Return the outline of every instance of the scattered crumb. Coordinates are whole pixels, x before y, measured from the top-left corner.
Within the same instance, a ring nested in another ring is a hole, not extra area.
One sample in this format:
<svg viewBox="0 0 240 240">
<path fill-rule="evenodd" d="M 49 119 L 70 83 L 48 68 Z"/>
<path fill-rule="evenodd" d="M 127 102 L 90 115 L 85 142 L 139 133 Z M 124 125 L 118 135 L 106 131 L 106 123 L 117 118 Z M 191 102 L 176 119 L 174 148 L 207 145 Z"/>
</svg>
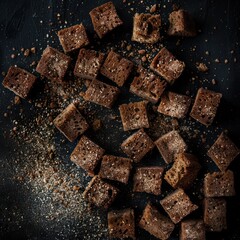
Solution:
<svg viewBox="0 0 240 240">
<path fill-rule="evenodd" d="M 208 66 L 207 68 L 206 64 L 202 63 L 197 63 L 196 65 L 197 69 L 201 72 L 205 72 L 208 71 Z"/>
<path fill-rule="evenodd" d="M 150 9 L 150 13 L 155 13 L 157 10 L 157 4 L 156 4 L 152 5 L 152 7 Z"/>
</svg>

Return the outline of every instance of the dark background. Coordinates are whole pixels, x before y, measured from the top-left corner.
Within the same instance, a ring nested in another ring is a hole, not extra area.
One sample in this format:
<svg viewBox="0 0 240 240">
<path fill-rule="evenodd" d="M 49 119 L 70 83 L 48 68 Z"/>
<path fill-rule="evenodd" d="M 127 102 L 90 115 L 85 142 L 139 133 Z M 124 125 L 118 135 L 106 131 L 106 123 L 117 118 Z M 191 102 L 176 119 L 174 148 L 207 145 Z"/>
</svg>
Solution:
<svg viewBox="0 0 240 240">
<path fill-rule="evenodd" d="M 201 86 L 223 93 L 223 98 L 214 124 L 207 129 L 197 122 L 193 127 L 205 133 L 207 142 L 203 145 L 200 140 L 192 141 L 186 139 L 192 152 L 198 156 L 203 166 L 202 176 L 206 170 L 218 170 L 205 154 L 207 146 L 211 145 L 222 130 L 228 129 L 230 136 L 240 148 L 240 90 L 239 76 L 240 72 L 239 63 L 240 59 L 239 44 L 239 20 L 240 2 L 236 0 L 227 1 L 219 0 L 208 1 L 210 0 L 197 1 L 189 0 L 187 1 L 161 1 L 161 5 L 158 11 L 163 19 L 163 26 L 162 35 L 167 36 L 164 32 L 167 26 L 167 18 L 172 9 L 172 4 L 175 3 L 187 10 L 194 16 L 201 31 L 197 37 L 180 40 L 180 45 L 176 45 L 177 39 L 164 37 L 162 43 L 180 59 L 186 62 L 187 68 L 183 75 L 171 89 L 183 94 L 189 91 L 191 96 L 195 96 L 197 89 Z M 70 26 L 83 21 L 91 39 L 94 35 L 93 28 L 88 13 L 93 8 L 107 1 L 80 1 L 70 0 L 66 1 L 30 0 L 0 0 L 0 72 L 6 72 L 10 65 L 17 65 L 32 72 L 34 70 L 28 65 L 33 61 L 38 61 L 42 51 L 48 44 L 62 50 L 55 33 L 61 26 Z M 7 108 L 14 98 L 14 94 L 0 86 L 0 159 L 1 163 L 0 178 L 0 239 L 84 239 L 86 229 L 91 239 L 97 239 L 94 235 L 94 229 L 79 225 L 76 231 L 76 222 L 62 222 L 54 227 L 43 225 L 33 225 L 26 211 L 32 207 L 25 204 L 26 196 L 24 187 L 12 181 L 11 169 L 15 167 L 13 160 L 14 156 L 13 149 L 18 148 L 13 141 L 4 137 L 4 132 L 8 132 L 13 128 L 12 119 L 19 120 L 19 107 L 14 108 L 10 119 L 3 116 Z M 146 7 L 159 2 L 159 1 L 128 1 L 124 5 L 121 0 L 113 1 L 124 24 L 119 30 L 104 39 L 101 44 L 93 44 L 94 48 L 104 50 L 109 42 L 113 44 L 123 39 L 130 41 L 132 28 L 132 17 L 134 12 L 147 12 Z M 228 230 L 220 234 L 209 234 L 207 239 L 240 239 L 240 219 L 239 174 L 240 166 L 238 157 L 230 168 L 235 172 L 237 196 L 228 200 Z M 121 123 L 114 123 L 106 120 L 103 128 L 96 137 L 91 130 L 88 134 L 96 139 L 110 154 L 122 155 L 118 145 L 132 133 L 124 133 L 119 130 Z M 159 205 L 158 201 L 163 197 L 154 197 L 140 194 L 135 198 L 130 198 L 130 189 L 123 189 L 119 199 L 114 203 L 113 208 L 119 208 L 131 206 L 136 207 L 136 214 L 138 218 L 148 199 Z M 12 49 L 30 48 L 35 46 L 38 53 L 28 58 L 19 56 L 11 60 Z M 123 87 L 121 98 L 113 109 L 114 114 L 118 112 L 117 105 L 122 103 L 140 99 L 127 92 L 129 84 Z M 145 159 L 141 165 L 164 164 L 156 150 Z M 35 112 L 30 102 L 24 101 L 22 105 L 31 122 Z M 199 73 L 195 66 L 196 62 L 205 62 L 209 68 L 208 73 Z M 67 234 L 58 235 L 61 229 L 67 226 L 75 229 L 75 235 Z M 155 239 L 142 230 L 138 230 L 137 239 Z M 67 169 L 69 155 L 60 147 L 59 151 Z M 23 214 L 24 218 L 6 213 L 5 209 L 15 209 Z M 96 115 L 103 116 L 111 112 L 96 106 Z M 193 120 L 188 118 L 179 124 L 193 126 Z M 73 144 L 65 143 L 64 148 L 70 151 L 74 148 Z M 64 137 L 56 131 L 56 144 Z M 201 179 L 193 187 L 201 190 Z M 56 16 L 59 12 L 62 21 L 67 23 L 60 24 Z M 189 193 L 191 197 L 200 204 L 202 198 L 196 198 Z M 132 44 L 139 49 L 145 48 L 140 44 Z M 216 79 L 217 85 L 212 85 L 212 79 Z M 201 209 L 195 215 L 201 217 Z M 217 57 L 221 63 L 213 62 Z M 172 236 L 177 236 L 177 229 Z M 100 211 L 99 215 L 106 215 Z M 105 136 L 107 130 L 108 137 Z M 228 62 L 224 63 L 225 58 Z M 36 95 L 35 99 L 40 96 Z M 86 178 L 86 182 L 90 179 Z"/>
</svg>

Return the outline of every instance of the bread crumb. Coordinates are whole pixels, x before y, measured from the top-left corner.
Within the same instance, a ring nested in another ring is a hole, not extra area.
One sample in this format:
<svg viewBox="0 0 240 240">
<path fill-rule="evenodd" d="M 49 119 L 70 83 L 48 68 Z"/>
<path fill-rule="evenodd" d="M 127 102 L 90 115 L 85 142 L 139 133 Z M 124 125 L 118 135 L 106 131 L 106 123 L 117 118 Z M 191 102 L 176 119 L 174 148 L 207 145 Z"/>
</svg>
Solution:
<svg viewBox="0 0 240 240">
<path fill-rule="evenodd" d="M 152 7 L 150 9 L 150 13 L 155 13 L 157 10 L 157 4 L 156 4 L 152 5 Z"/>
<path fill-rule="evenodd" d="M 207 68 L 206 64 L 202 63 L 197 63 L 196 65 L 197 69 L 201 72 L 205 72 L 208 71 L 208 66 Z"/>
</svg>

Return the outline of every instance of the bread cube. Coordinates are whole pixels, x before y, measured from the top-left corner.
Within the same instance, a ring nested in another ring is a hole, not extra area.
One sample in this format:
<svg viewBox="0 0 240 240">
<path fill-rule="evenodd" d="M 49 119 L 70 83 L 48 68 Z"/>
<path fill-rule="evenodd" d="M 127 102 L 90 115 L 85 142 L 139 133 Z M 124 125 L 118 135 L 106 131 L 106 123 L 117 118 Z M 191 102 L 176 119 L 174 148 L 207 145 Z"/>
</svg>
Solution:
<svg viewBox="0 0 240 240">
<path fill-rule="evenodd" d="M 164 177 L 165 180 L 174 188 L 181 188 L 186 189 L 190 187 L 192 183 L 196 178 L 199 171 L 201 167 L 197 159 L 194 155 L 186 153 L 180 153 L 176 155 L 176 158 L 172 166 L 166 173 Z"/>
<path fill-rule="evenodd" d="M 113 156 L 111 155 L 105 155 L 102 160 L 99 176 L 102 178 L 108 179 L 121 182 L 122 183 L 127 184 L 129 179 L 130 173 L 132 169 L 132 160 L 127 158 Z"/>
<path fill-rule="evenodd" d="M 105 150 L 92 141 L 87 137 L 86 136 L 82 136 L 80 140 L 70 156 L 71 161 L 72 161 L 79 166 L 89 173 L 89 175 L 94 175 L 94 170 L 104 154 Z"/>
<path fill-rule="evenodd" d="M 29 95 L 33 87 L 36 82 L 37 78 L 32 74 L 23 69 L 17 67 L 11 66 L 9 69 L 7 74 L 4 79 L 2 83 L 4 87 L 9 89 L 9 90 L 13 92 L 20 97 L 24 99 L 28 98 Z"/>
<path fill-rule="evenodd" d="M 62 53 L 57 50 L 53 48 L 48 46 L 43 52 L 42 56 L 36 68 L 36 71 L 42 75 L 50 80 L 58 82 L 62 83 L 61 82 L 63 81 L 70 64 L 71 60 L 71 58 L 63 53 Z"/>
<path fill-rule="evenodd" d="M 152 206 L 151 204 L 147 204 L 143 212 L 143 214 L 139 223 L 139 226 L 157 238 L 163 240 L 169 239 L 169 238 L 175 227 L 175 226 L 171 220 L 167 217 L 163 215 L 158 211 L 156 207 Z"/>
<path fill-rule="evenodd" d="M 125 209 L 121 210 L 115 210 L 108 213 L 108 228 L 109 234 L 111 238 L 118 238 L 122 239 L 127 238 L 136 239 L 135 234 L 135 221 L 134 210 L 132 209 Z"/>
<path fill-rule="evenodd" d="M 194 104 L 190 113 L 190 116 L 199 122 L 207 126 L 211 125 L 214 119 L 217 112 L 218 106 L 219 106 L 222 95 L 221 93 L 217 93 L 203 88 L 200 88 L 197 93 L 197 95 Z"/>
<path fill-rule="evenodd" d="M 161 39 L 160 38 L 161 16 L 158 14 L 152 14 L 136 13 L 134 16 L 133 28 L 132 41 L 140 42 L 141 43 L 147 43 L 152 44 L 157 42 Z"/>
<path fill-rule="evenodd" d="M 182 9 L 180 9 L 176 11 L 171 12 L 169 16 L 169 21 L 170 25 L 167 33 L 171 36 L 175 36 L 192 37 L 196 36 L 197 34 L 196 26 L 194 20 L 190 14 L 186 11 Z"/>
<path fill-rule="evenodd" d="M 87 101 L 89 101 L 107 108 L 112 108 L 112 107 L 118 96 L 120 92 L 118 88 L 107 84 L 95 79 L 96 80 L 92 80 L 92 81 L 88 87 L 88 88 L 84 95 L 84 99 Z"/>
<path fill-rule="evenodd" d="M 69 53 L 86 46 L 89 44 L 89 41 L 85 28 L 82 23 L 77 25 L 76 25 L 66 28 L 60 30 L 57 34 L 59 38 L 59 40 L 62 46 L 65 53 Z"/>
<path fill-rule="evenodd" d="M 181 153 L 185 152 L 187 150 L 187 146 L 183 139 L 178 132 L 174 130 L 162 136 L 157 140 L 155 141 L 155 145 L 156 145 L 161 155 L 166 163 L 170 163 L 170 162 L 174 161 L 175 155 Z"/>
<path fill-rule="evenodd" d="M 80 135 L 84 133 L 88 128 L 89 126 L 85 119 L 81 114 L 73 103 L 71 103 L 68 107 L 63 110 L 53 121 L 54 124 L 59 131 L 63 133 L 68 140 L 72 142 Z"/>
<path fill-rule="evenodd" d="M 197 219 L 193 220 L 193 219 L 189 220 L 186 220 L 181 222 L 180 240 L 204 240 L 206 239 L 205 226 L 203 220 Z"/>
<path fill-rule="evenodd" d="M 124 131 L 132 130 L 142 128 L 149 128 L 149 124 L 146 106 L 147 108 L 147 102 L 143 101 L 139 101 L 141 102 L 135 102 L 127 104 L 124 104 L 120 105 L 119 109 Z"/>
<path fill-rule="evenodd" d="M 173 92 L 167 92 L 161 97 L 161 101 L 157 111 L 165 115 L 177 118 L 183 118 L 187 115 L 189 108 L 191 104 L 191 98 L 185 95 L 178 94 Z"/>
<path fill-rule="evenodd" d="M 205 197 L 216 197 L 233 196 L 235 195 L 234 180 L 234 175 L 232 171 L 228 170 L 225 172 L 218 172 L 210 173 L 206 174 L 205 178 L 204 179 L 204 193 Z"/>
<path fill-rule="evenodd" d="M 225 171 L 231 163 L 238 155 L 240 152 L 240 151 L 238 148 L 232 141 L 225 133 L 221 133 L 221 134 L 216 141 L 208 151 L 207 154 L 215 163 L 221 171 Z"/>
<path fill-rule="evenodd" d="M 148 71 L 142 67 L 138 67 L 138 76 L 136 76 L 131 84 L 130 89 L 130 91 L 138 96 L 143 98 L 153 103 L 157 103 L 165 89 L 167 85 L 167 82 L 163 80 L 159 77 L 152 73 L 153 72 Z"/>
<path fill-rule="evenodd" d="M 100 70 L 101 74 L 105 76 L 114 82 L 119 86 L 123 86 L 123 85 L 128 78 L 134 66 L 132 62 L 122 57 L 118 54 L 112 51 L 110 51 L 105 61 Z"/>
<path fill-rule="evenodd" d="M 104 60 L 104 54 L 100 52 L 94 51 L 96 50 L 92 50 L 81 48 L 83 49 L 80 49 L 77 60 L 75 66 L 74 71 L 74 75 L 81 78 L 88 79 L 93 80 L 91 79 L 96 79 L 98 75 L 102 64 Z"/>
<path fill-rule="evenodd" d="M 122 20 L 119 17 L 116 11 L 115 7 L 112 2 L 108 2 L 104 4 L 95 8 L 89 13 L 92 21 L 93 26 L 95 31 L 99 37 L 99 38 L 103 38 L 105 35 L 113 30 L 123 24 Z"/>
<path fill-rule="evenodd" d="M 160 195 L 161 193 L 162 178 L 163 174 L 164 168 L 155 166 L 153 167 L 143 167 L 137 168 L 135 175 L 134 173 L 133 184 L 133 191 L 136 192 L 143 192 L 150 193 L 156 195 Z"/>
<path fill-rule="evenodd" d="M 159 52 L 154 58 L 150 66 L 150 70 L 151 69 L 158 74 L 164 78 L 168 83 L 172 85 L 175 81 L 178 77 L 179 78 L 183 71 L 185 67 L 185 63 L 176 59 L 172 54 L 172 53 L 167 50 L 166 48 L 162 48 Z"/>
<path fill-rule="evenodd" d="M 182 220 L 185 217 L 197 209 L 198 209 L 198 206 L 192 203 L 190 199 L 184 191 L 182 188 L 176 190 L 160 201 L 160 203 L 171 219 L 175 224 L 176 224 Z"/>
<path fill-rule="evenodd" d="M 121 144 L 121 148 L 125 154 L 129 156 L 136 163 L 142 160 L 142 159 L 147 153 L 153 149 L 155 145 L 154 144 L 150 137 L 145 133 L 144 129 L 140 129 L 129 137 Z"/>
<path fill-rule="evenodd" d="M 220 232 L 223 230 L 227 229 L 227 221 L 226 217 L 227 205 L 226 200 L 223 198 L 205 198 L 204 201 L 204 222 L 206 227 L 206 231 Z"/>
<path fill-rule="evenodd" d="M 89 183 L 85 190 L 83 194 L 83 196 L 89 203 L 94 205 L 98 207 L 101 207 L 106 209 L 110 207 L 110 206 L 113 202 L 117 196 L 119 192 L 118 188 L 115 187 L 108 183 L 107 183 L 101 179 L 98 175 L 95 175 Z"/>
</svg>

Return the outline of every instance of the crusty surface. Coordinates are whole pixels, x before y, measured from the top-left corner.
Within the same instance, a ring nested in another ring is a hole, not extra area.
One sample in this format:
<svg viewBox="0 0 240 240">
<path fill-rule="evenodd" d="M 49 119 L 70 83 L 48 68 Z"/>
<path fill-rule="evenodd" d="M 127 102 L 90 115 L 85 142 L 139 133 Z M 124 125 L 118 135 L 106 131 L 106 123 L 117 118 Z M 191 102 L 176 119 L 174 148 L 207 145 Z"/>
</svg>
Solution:
<svg viewBox="0 0 240 240">
<path fill-rule="evenodd" d="M 71 161 L 72 161 L 88 172 L 91 176 L 94 172 L 94 170 L 101 159 L 105 151 L 105 150 L 92 141 L 87 137 L 86 136 L 82 136 L 80 140 L 70 156 Z"/>
<path fill-rule="evenodd" d="M 222 95 L 221 93 L 217 93 L 203 88 L 200 88 L 197 93 L 194 104 L 190 113 L 190 116 L 201 123 L 207 126 L 211 125 L 216 115 L 218 107 L 219 106 Z"/>
<path fill-rule="evenodd" d="M 206 239 L 205 226 L 203 220 L 197 219 L 192 219 L 190 220 L 186 220 L 181 222 L 181 229 L 180 236 L 180 240 L 204 240 Z"/>
<path fill-rule="evenodd" d="M 59 131 L 63 133 L 68 140 L 72 142 L 80 135 L 84 133 L 88 128 L 89 126 L 85 119 L 78 110 L 72 102 L 68 107 L 63 110 L 53 121 L 54 125 L 58 128 Z"/>
<path fill-rule="evenodd" d="M 157 140 L 155 141 L 155 145 L 156 145 L 158 149 L 166 163 L 170 163 L 170 162 L 174 161 L 175 155 L 186 151 L 187 150 L 187 146 L 183 139 L 178 132 L 179 131 L 174 130 L 170 132 L 169 132 L 162 136 Z"/>
<path fill-rule="evenodd" d="M 13 92 L 17 95 L 24 99 L 28 97 L 30 92 L 34 85 L 37 79 L 34 75 L 30 73 L 23 69 L 17 67 L 11 66 L 9 69 L 7 74 L 4 79 L 2 83 L 4 87 L 9 89 L 9 90 Z"/>
<path fill-rule="evenodd" d="M 239 155 L 240 151 L 238 148 L 232 141 L 225 133 L 221 133 L 221 134 L 216 141 L 208 151 L 207 154 L 215 163 L 221 171 L 225 171 L 234 159 Z"/>
<path fill-rule="evenodd" d="M 131 84 L 130 88 L 130 92 L 131 92 L 153 103 L 157 103 L 165 89 L 167 85 L 167 82 L 156 75 L 152 72 L 148 71 L 142 67 L 138 67 L 138 76 L 136 76 Z"/>
<path fill-rule="evenodd" d="M 161 39 L 160 38 L 161 16 L 158 14 L 151 14 L 137 13 L 134 15 L 133 32 L 132 37 L 132 41 L 136 41 L 142 43 L 148 43 L 152 44 L 157 42 Z"/>
<path fill-rule="evenodd" d="M 175 227 L 175 226 L 169 218 L 161 214 L 155 207 L 148 203 L 144 210 L 143 214 L 139 223 L 139 226 L 148 232 L 152 235 L 159 239 L 165 240 L 169 238 L 171 234 Z"/>
<path fill-rule="evenodd" d="M 179 222 L 185 217 L 198 208 L 198 206 L 192 203 L 190 199 L 186 194 L 183 189 L 177 189 L 172 193 L 170 194 L 160 201 L 160 203 L 171 219 L 175 224 Z"/>
</svg>

